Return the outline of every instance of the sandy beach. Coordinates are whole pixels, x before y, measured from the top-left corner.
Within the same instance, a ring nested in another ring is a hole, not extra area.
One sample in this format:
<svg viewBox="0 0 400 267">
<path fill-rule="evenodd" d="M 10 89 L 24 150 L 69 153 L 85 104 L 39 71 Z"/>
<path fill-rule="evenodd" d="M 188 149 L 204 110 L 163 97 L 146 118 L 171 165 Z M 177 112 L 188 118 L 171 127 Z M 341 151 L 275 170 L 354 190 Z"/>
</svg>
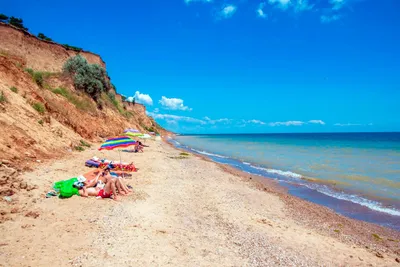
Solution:
<svg viewBox="0 0 400 267">
<path fill-rule="evenodd" d="M 0 226 L 1 238 L 0 245 L 0 266 L 228 266 L 399 266 L 400 251 L 399 247 L 400 233 L 374 225 L 349 219 L 336 214 L 328 209 L 291 196 L 270 181 L 241 173 L 231 168 L 222 166 L 194 155 L 181 155 L 181 151 L 164 142 L 149 141 L 144 153 L 122 153 L 123 161 L 134 162 L 139 171 L 125 181 L 135 189 L 131 195 L 119 197 L 119 201 L 74 197 L 62 200 L 56 197 L 45 199 L 45 193 L 49 191 L 53 182 L 73 177 L 91 170 L 83 165 L 86 159 L 95 156 L 118 160 L 118 151 L 97 152 L 97 145 L 83 152 L 74 152 L 62 159 L 38 163 L 34 171 L 21 174 L 28 184 L 36 185 L 37 189 L 24 191 L 12 197 L 12 202 L 1 200 L 3 222 Z"/>
</svg>

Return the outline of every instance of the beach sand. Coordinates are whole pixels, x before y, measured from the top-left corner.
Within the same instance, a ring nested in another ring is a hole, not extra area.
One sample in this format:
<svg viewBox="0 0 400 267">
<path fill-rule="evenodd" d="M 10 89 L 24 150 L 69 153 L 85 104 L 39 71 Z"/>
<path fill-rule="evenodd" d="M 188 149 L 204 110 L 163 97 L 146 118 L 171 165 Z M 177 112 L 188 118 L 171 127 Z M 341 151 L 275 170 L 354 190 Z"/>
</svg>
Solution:
<svg viewBox="0 0 400 267">
<path fill-rule="evenodd" d="M 345 218 L 327 209 L 289 195 L 273 182 L 243 173 L 193 155 L 185 156 L 178 150 L 163 142 L 149 141 L 144 153 L 121 153 L 123 161 L 132 162 L 140 169 L 125 181 L 135 188 L 130 196 L 120 197 L 119 201 L 74 197 L 62 200 L 55 197 L 47 200 L 44 196 L 54 181 L 70 178 L 91 170 L 84 166 L 84 161 L 94 155 L 117 160 L 119 156 L 117 151 L 98 152 L 95 148 L 80 152 L 74 152 L 62 159 L 40 163 L 32 172 L 23 174 L 25 181 L 37 185 L 38 189 L 13 196 L 13 202 L 1 202 L 3 213 L 8 219 L 0 225 L 0 266 L 277 266 L 398 266 L 400 233 L 377 226 Z"/>
</svg>

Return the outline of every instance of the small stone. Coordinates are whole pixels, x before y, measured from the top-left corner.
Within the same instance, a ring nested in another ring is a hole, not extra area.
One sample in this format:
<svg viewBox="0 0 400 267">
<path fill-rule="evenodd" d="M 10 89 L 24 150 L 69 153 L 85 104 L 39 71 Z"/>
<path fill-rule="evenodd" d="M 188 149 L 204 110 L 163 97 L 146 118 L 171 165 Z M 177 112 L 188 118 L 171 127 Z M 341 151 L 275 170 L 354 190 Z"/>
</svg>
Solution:
<svg viewBox="0 0 400 267">
<path fill-rule="evenodd" d="M 19 209 L 17 208 L 13 208 L 11 211 L 12 214 L 18 213 Z"/>
<path fill-rule="evenodd" d="M 35 218 L 39 217 L 40 214 L 37 212 L 30 211 L 30 213 L 29 211 L 26 215 L 25 213 L 25 217 L 31 217 L 37 219 Z"/>
<path fill-rule="evenodd" d="M 20 184 L 20 188 L 23 189 L 27 189 L 28 186 L 26 182 L 21 182 Z"/>
<path fill-rule="evenodd" d="M 396 258 L 395 261 L 399 263 L 400 263 L 400 258 Z"/>
<path fill-rule="evenodd" d="M 4 200 L 8 202 L 11 202 L 12 200 L 13 199 L 9 196 L 7 196 L 3 197 Z"/>
<path fill-rule="evenodd" d="M 384 258 L 384 256 L 379 252 L 377 252 L 376 255 L 378 258 Z"/>
<path fill-rule="evenodd" d="M 41 160 L 36 160 L 37 163 L 41 163 Z"/>
<path fill-rule="evenodd" d="M 1 160 L 2 164 L 8 164 L 12 163 L 8 160 L 3 159 Z"/>
</svg>

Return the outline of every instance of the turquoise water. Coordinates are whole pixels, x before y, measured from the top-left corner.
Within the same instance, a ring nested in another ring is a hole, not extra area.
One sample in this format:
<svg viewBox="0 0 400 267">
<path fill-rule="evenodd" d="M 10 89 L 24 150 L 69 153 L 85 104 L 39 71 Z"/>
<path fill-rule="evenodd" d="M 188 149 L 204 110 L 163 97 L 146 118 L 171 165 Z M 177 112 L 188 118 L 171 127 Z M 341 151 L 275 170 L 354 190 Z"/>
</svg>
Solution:
<svg viewBox="0 0 400 267">
<path fill-rule="evenodd" d="M 252 172 L 283 181 L 317 191 L 327 196 L 357 204 L 375 211 L 393 216 L 400 216 L 400 133 L 312 133 L 307 134 L 258 134 L 236 135 L 197 135 L 179 136 L 175 138 L 176 145 L 182 146 L 195 152 L 209 156 L 219 162 L 233 165 L 245 171 Z"/>
</svg>

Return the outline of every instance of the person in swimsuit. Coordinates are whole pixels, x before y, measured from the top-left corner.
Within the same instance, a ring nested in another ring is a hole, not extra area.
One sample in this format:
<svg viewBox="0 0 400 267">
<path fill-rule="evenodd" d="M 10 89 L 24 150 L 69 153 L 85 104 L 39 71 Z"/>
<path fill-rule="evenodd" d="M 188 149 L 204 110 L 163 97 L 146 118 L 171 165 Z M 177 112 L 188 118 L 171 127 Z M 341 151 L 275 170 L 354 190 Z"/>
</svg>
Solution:
<svg viewBox="0 0 400 267">
<path fill-rule="evenodd" d="M 125 184 L 125 183 L 122 178 L 116 178 L 110 175 L 110 168 L 107 167 L 105 170 L 97 169 L 89 172 L 83 175 L 87 180 L 85 184 L 87 189 L 90 188 L 98 186 L 101 190 L 102 189 L 101 184 L 105 185 L 111 180 L 113 180 L 118 191 L 121 195 L 126 195 L 132 192 Z M 120 172 L 116 172 L 117 174 L 121 174 Z"/>
<path fill-rule="evenodd" d="M 116 189 L 115 180 L 111 179 L 105 184 L 104 188 L 96 187 L 87 187 L 86 184 L 80 189 L 79 188 L 79 193 L 81 197 L 96 196 L 96 197 L 107 198 L 111 198 L 116 201 L 117 201 L 117 196 Z"/>
</svg>

